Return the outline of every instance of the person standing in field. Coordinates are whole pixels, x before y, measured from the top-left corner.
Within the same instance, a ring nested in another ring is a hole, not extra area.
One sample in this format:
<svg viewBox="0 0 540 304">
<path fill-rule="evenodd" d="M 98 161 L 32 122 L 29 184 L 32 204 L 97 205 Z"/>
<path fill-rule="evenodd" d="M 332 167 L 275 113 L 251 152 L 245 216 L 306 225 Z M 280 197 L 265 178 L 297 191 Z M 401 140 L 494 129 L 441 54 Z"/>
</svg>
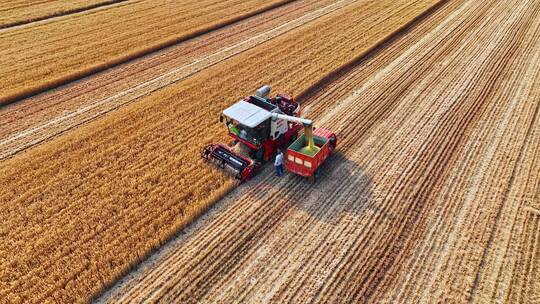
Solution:
<svg viewBox="0 0 540 304">
<path fill-rule="evenodd" d="M 277 177 L 281 177 L 283 174 L 283 160 L 284 156 L 282 150 L 278 148 L 277 153 L 274 165 L 275 165 L 276 175 Z"/>
</svg>

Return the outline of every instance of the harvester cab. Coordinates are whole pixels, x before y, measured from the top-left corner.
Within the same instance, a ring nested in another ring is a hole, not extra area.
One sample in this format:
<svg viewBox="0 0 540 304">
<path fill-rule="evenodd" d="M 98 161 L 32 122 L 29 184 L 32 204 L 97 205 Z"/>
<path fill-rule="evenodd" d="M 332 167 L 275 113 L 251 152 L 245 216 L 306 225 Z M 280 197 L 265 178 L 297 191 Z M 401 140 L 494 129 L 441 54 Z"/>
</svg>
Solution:
<svg viewBox="0 0 540 304">
<path fill-rule="evenodd" d="M 220 144 L 211 144 L 203 148 L 202 157 L 217 164 L 221 168 L 231 172 L 241 181 L 245 181 L 253 176 L 262 163 L 272 159 L 278 148 L 284 148 L 296 141 L 301 130 L 304 129 L 304 135 L 301 137 L 306 139 L 306 147 L 300 152 L 307 153 L 308 157 L 313 157 L 320 149 L 313 139 L 312 121 L 300 117 L 300 106 L 285 94 L 279 94 L 273 98 L 269 98 L 270 87 L 266 85 L 257 90 L 255 95 L 248 96 L 224 110 L 220 117 L 220 121 L 225 124 L 229 135 L 233 140 L 233 147 Z"/>
</svg>

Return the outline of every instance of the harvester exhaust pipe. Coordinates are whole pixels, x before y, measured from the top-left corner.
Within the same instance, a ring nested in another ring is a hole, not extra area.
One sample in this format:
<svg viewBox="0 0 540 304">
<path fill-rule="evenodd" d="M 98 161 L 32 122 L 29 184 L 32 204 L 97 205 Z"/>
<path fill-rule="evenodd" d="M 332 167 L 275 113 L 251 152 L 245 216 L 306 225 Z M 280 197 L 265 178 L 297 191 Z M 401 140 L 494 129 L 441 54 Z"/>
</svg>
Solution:
<svg viewBox="0 0 540 304">
<path fill-rule="evenodd" d="M 269 85 L 265 85 L 263 86 L 257 90 L 255 94 L 257 97 L 266 98 L 268 97 L 271 90 L 271 87 Z"/>
</svg>

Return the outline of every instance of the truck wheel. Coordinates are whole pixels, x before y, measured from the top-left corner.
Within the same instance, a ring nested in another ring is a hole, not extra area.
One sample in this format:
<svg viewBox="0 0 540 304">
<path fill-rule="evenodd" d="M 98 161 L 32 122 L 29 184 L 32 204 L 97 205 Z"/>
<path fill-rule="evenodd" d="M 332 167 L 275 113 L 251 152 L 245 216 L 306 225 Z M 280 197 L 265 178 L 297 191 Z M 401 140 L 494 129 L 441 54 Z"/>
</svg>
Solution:
<svg viewBox="0 0 540 304">
<path fill-rule="evenodd" d="M 329 144 L 330 152 L 333 152 L 335 150 L 336 146 L 336 139 L 335 137 L 331 137 L 329 141 L 330 141 Z"/>
<path fill-rule="evenodd" d="M 318 168 L 313 174 L 313 175 L 309 177 L 310 182 L 313 183 L 317 182 L 317 181 L 320 177 L 320 172 Z"/>
<path fill-rule="evenodd" d="M 320 169 L 319 168 L 314 172 L 314 176 L 316 182 L 320 177 Z"/>
</svg>

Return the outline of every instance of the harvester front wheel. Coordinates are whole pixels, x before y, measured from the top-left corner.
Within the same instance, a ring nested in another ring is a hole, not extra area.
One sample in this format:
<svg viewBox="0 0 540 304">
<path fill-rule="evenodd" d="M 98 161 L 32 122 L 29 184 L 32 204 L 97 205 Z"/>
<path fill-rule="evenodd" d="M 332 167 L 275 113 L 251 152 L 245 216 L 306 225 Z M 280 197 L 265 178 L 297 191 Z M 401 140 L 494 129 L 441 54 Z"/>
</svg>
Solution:
<svg viewBox="0 0 540 304">
<path fill-rule="evenodd" d="M 201 157 L 207 160 L 208 160 L 208 156 L 210 152 L 210 145 L 203 147 L 203 149 L 201 151 Z"/>
<path fill-rule="evenodd" d="M 262 147 L 260 149 L 256 151 L 255 155 L 255 159 L 260 162 L 264 162 L 266 160 L 264 159 L 265 153 L 265 149 L 266 148 Z"/>
</svg>

